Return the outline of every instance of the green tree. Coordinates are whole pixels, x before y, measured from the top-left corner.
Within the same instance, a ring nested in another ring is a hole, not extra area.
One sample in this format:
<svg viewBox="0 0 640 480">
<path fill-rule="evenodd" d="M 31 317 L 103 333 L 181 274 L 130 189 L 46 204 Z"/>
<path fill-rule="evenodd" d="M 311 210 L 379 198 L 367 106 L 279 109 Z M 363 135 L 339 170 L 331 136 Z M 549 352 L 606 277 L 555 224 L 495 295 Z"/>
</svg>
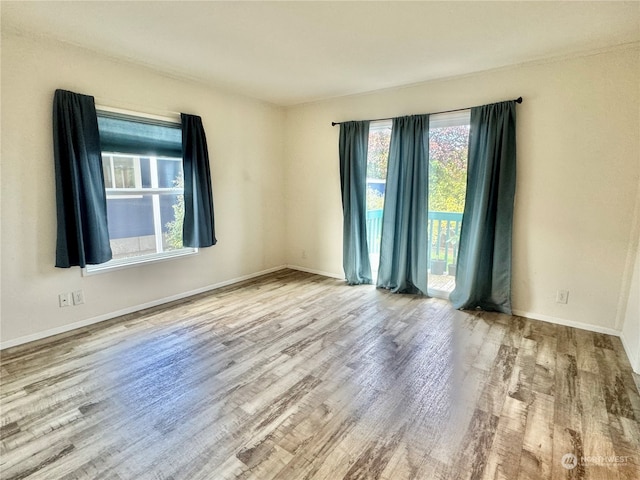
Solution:
<svg viewBox="0 0 640 480">
<path fill-rule="evenodd" d="M 367 168 L 367 180 L 386 180 L 387 168 L 389 152 L 390 136 L 390 128 L 379 129 L 374 128 L 370 131 L 368 143 Z M 378 210 L 383 208 L 384 195 L 374 188 L 367 186 L 366 194 L 367 210 Z"/>
<path fill-rule="evenodd" d="M 183 227 L 185 203 L 184 202 L 184 194 L 177 195 L 177 201 L 172 206 L 174 213 L 174 219 L 166 224 L 167 231 L 165 234 L 165 240 L 168 249 L 173 250 L 183 249 Z M 180 175 L 173 181 L 175 188 L 184 188 L 184 179 L 181 172 Z"/>
<path fill-rule="evenodd" d="M 463 212 L 466 188 L 466 174 L 468 150 L 469 125 L 434 128 L 430 129 L 429 142 L 429 211 Z M 382 180 L 386 179 L 390 142 L 390 128 L 372 130 L 369 135 L 367 166 L 367 179 Z M 383 202 L 384 196 L 374 189 L 367 187 L 367 208 L 371 210 L 383 208 Z"/>
<path fill-rule="evenodd" d="M 378 129 L 370 131 L 368 145 L 367 168 L 367 178 L 373 179 L 386 180 L 388 158 L 389 154 L 390 134 L 390 129 Z"/>
<path fill-rule="evenodd" d="M 435 128 L 430 130 L 429 147 L 429 211 L 463 212 L 466 188 L 466 168 L 468 153 L 468 146 L 469 126 L 453 126 L 449 127 Z"/>
</svg>

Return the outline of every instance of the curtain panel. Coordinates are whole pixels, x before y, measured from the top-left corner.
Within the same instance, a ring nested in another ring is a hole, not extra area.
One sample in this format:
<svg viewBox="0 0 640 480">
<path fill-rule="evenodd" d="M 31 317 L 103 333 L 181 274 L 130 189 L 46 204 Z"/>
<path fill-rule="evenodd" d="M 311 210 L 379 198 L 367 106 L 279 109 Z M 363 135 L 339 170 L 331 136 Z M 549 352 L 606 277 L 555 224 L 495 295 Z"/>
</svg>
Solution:
<svg viewBox="0 0 640 480">
<path fill-rule="evenodd" d="M 370 121 L 351 121 L 340 124 L 339 143 L 340 173 L 343 215 L 343 267 L 348 285 L 372 284 L 372 276 L 367 243 L 366 226 L 366 180 L 369 125 Z"/>
<path fill-rule="evenodd" d="M 53 138 L 56 188 L 57 230 L 56 267 L 67 268 L 74 266 L 84 267 L 88 264 L 98 264 L 106 262 L 112 258 L 108 230 L 106 199 L 102 166 L 100 142 L 94 98 L 64 90 L 56 90 L 53 105 Z"/>
<path fill-rule="evenodd" d="M 216 244 L 214 209 L 209 158 L 206 138 L 201 117 L 182 113 L 181 117 L 182 131 L 182 148 L 184 179 L 184 192 L 185 208 L 183 228 L 183 245 L 189 247 L 208 247 Z"/>
<path fill-rule="evenodd" d="M 428 243 L 427 239 L 428 219 L 428 170 L 429 148 L 429 114 L 400 117 L 393 119 L 383 213 L 380 254 L 380 264 L 377 282 L 378 287 L 388 289 L 395 293 L 410 293 L 427 295 L 428 267 Z"/>
<path fill-rule="evenodd" d="M 511 277 L 512 229 L 516 175 L 516 100 L 471 108 L 467 192 L 460 235 L 456 286 L 450 297 L 453 307 L 461 309 L 477 308 L 511 314 Z"/>
</svg>

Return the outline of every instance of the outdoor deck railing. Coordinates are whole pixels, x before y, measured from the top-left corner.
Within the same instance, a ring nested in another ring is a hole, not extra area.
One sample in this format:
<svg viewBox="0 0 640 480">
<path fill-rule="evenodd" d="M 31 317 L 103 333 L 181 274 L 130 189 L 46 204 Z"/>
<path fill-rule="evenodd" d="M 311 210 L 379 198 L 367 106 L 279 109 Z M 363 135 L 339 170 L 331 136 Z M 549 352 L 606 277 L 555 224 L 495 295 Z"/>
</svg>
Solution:
<svg viewBox="0 0 640 480">
<path fill-rule="evenodd" d="M 439 212 L 428 212 L 428 237 L 430 244 L 428 255 L 429 267 L 432 274 L 442 274 L 446 272 L 449 265 L 453 265 L 453 271 L 449 274 L 454 274 L 458 251 L 458 242 L 463 213 Z M 382 209 L 377 210 L 368 210 L 366 218 L 367 238 L 370 254 L 379 254 L 382 225 Z"/>
<path fill-rule="evenodd" d="M 366 215 L 366 222 L 367 242 L 370 254 L 379 254 L 380 250 L 380 243 L 382 227 L 382 215 L 383 209 L 377 210 L 367 210 Z"/>
</svg>

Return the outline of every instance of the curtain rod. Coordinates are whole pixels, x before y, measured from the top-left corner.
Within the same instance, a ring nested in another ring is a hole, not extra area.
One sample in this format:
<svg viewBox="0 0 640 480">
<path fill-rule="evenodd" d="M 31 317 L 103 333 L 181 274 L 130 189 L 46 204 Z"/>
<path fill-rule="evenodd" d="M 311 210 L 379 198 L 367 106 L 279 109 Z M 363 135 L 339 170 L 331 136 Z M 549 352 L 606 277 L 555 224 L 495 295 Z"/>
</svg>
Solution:
<svg viewBox="0 0 640 480">
<path fill-rule="evenodd" d="M 467 107 L 465 108 L 461 108 L 450 110 L 430 113 L 429 115 L 435 115 L 440 114 L 451 113 L 461 111 L 468 110 L 472 108 L 478 108 L 476 107 Z M 380 121 L 387 120 L 391 120 L 397 117 L 390 117 L 386 118 L 381 118 L 370 120 L 370 122 Z M 512 100 L 519 104 L 523 102 L 523 98 L 521 97 L 516 98 L 518 99 Z M 340 124 L 344 122 L 332 122 L 332 126 L 340 125 Z"/>
</svg>

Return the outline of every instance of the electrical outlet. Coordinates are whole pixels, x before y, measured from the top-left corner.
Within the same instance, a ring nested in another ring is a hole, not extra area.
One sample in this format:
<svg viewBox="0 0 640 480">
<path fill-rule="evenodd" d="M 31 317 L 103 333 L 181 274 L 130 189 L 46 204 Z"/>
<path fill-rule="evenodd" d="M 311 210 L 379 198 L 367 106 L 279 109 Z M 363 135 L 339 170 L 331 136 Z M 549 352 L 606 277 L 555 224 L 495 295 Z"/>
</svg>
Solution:
<svg viewBox="0 0 640 480">
<path fill-rule="evenodd" d="M 302 250 L 301 254 L 301 258 L 304 259 L 308 258 L 307 257 L 307 255 L 306 250 Z"/>
<path fill-rule="evenodd" d="M 556 298 L 556 302 L 562 304 L 566 304 L 568 303 L 568 299 L 569 291 L 567 290 L 557 290 Z"/>
<path fill-rule="evenodd" d="M 73 292 L 73 304 L 76 305 L 80 305 L 85 303 L 83 290 L 78 290 Z"/>
<path fill-rule="evenodd" d="M 67 307 L 71 305 L 71 294 L 69 293 L 63 293 L 59 294 L 59 306 L 62 307 Z"/>
</svg>

